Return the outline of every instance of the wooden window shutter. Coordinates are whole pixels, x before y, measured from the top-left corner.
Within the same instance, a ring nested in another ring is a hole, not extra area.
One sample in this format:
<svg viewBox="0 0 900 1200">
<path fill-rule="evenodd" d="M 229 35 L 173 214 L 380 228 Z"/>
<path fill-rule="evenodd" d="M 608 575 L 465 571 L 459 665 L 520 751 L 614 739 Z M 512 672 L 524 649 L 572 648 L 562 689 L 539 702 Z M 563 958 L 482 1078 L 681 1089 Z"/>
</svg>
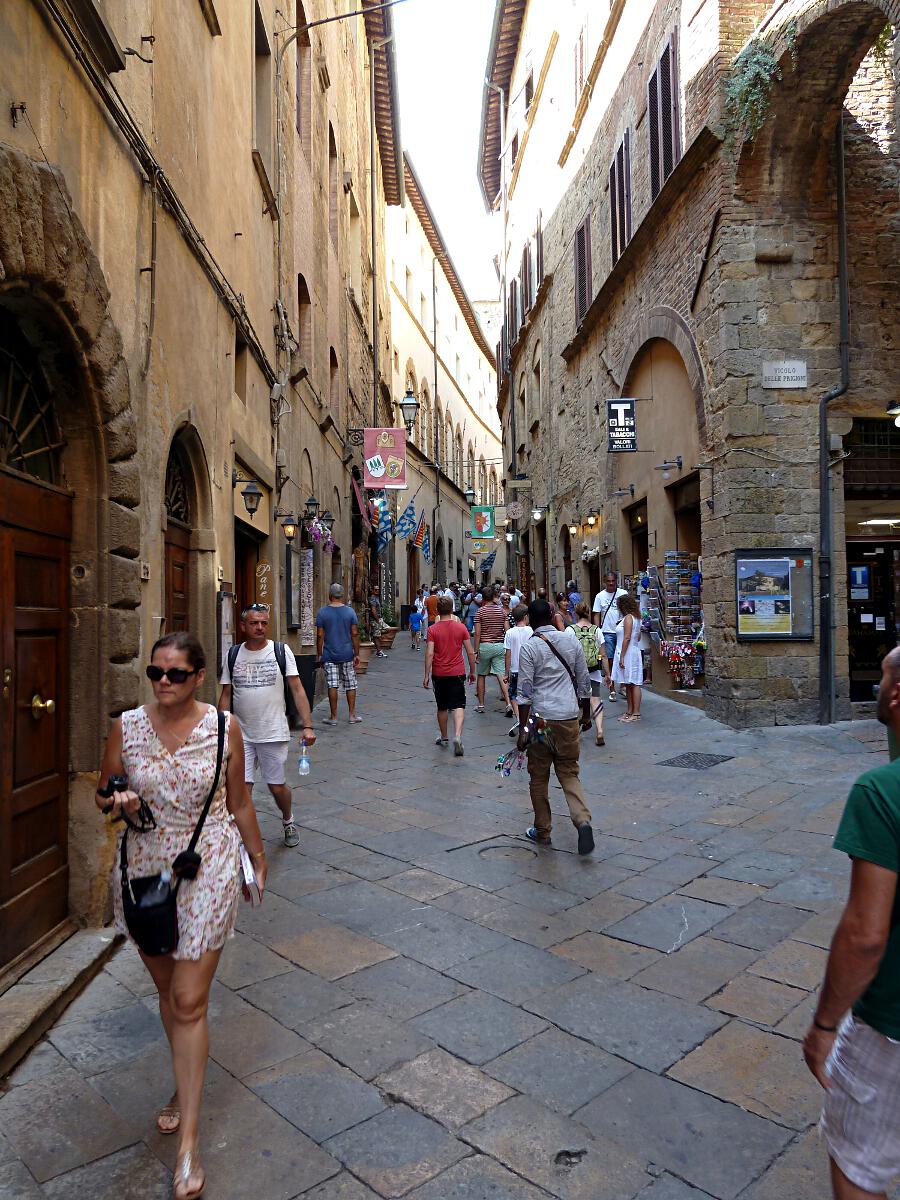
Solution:
<svg viewBox="0 0 900 1200">
<path fill-rule="evenodd" d="M 622 141 L 619 146 L 609 172 L 612 264 L 617 261 L 631 237 L 631 190 L 630 167 L 630 131 L 626 130 Z"/>
<path fill-rule="evenodd" d="M 671 123 L 673 156 L 673 169 L 680 159 L 682 154 L 680 120 L 680 90 L 678 64 L 677 37 L 677 27 L 669 39 L 670 82 L 671 101 L 669 111 L 669 118 Z"/>
<path fill-rule="evenodd" d="M 658 195 L 661 187 L 660 160 L 660 117 L 659 94 L 659 72 L 658 67 L 652 74 L 648 83 L 648 116 L 651 198 L 651 202 Z"/>
<path fill-rule="evenodd" d="M 574 75 L 575 91 L 574 102 L 577 107 L 584 87 L 585 75 L 585 53 L 586 27 L 582 26 L 575 43 L 574 54 L 575 54 Z"/>
<path fill-rule="evenodd" d="M 624 190 L 625 212 L 625 240 L 626 244 L 631 240 L 632 232 L 632 197 L 630 151 L 630 130 L 626 129 L 623 141 L 624 153 Z"/>
<path fill-rule="evenodd" d="M 539 211 L 537 222 L 535 237 L 535 249 L 537 289 L 542 284 L 544 277 L 544 259 L 543 236 L 541 215 Z"/>
<path fill-rule="evenodd" d="M 651 179 L 651 200 L 655 199 L 664 183 L 681 157 L 679 86 L 677 63 L 677 36 L 673 32 L 648 83 L 648 115 Z"/>
<path fill-rule="evenodd" d="M 672 110 L 673 95 L 671 46 L 667 46 L 660 59 L 658 70 L 662 176 L 663 182 L 670 175 L 674 165 L 674 156 Z"/>
<path fill-rule="evenodd" d="M 618 199 L 617 176 L 617 158 L 615 156 L 609 170 L 610 223 L 611 245 L 611 261 L 613 266 L 619 257 L 618 226 Z"/>
<path fill-rule="evenodd" d="M 580 325 L 590 304 L 591 274 L 590 231 L 590 219 L 588 215 L 576 231 L 574 251 L 575 255 L 575 290 L 576 322 Z"/>
</svg>

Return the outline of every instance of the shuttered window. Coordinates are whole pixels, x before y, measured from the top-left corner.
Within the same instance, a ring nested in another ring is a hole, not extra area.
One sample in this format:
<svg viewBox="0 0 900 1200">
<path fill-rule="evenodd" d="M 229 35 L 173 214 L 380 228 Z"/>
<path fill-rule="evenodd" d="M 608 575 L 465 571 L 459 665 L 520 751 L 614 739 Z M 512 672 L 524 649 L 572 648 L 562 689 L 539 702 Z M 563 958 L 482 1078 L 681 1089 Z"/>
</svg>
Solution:
<svg viewBox="0 0 900 1200">
<path fill-rule="evenodd" d="M 591 302 L 591 257 L 590 234 L 590 219 L 587 215 L 575 234 L 574 250 L 575 266 L 575 293 L 576 323 L 580 325 Z"/>
<path fill-rule="evenodd" d="M 520 271 L 520 284 L 523 315 L 529 312 L 533 305 L 535 293 L 532 266 L 532 250 L 530 240 L 523 249 L 522 259 Z"/>
<path fill-rule="evenodd" d="M 681 157 L 680 116 L 676 34 L 672 33 L 648 83 L 648 114 L 650 161 L 651 200 L 654 200 Z"/>
<path fill-rule="evenodd" d="M 519 282 L 516 278 L 510 282 L 509 289 L 509 315 L 508 320 L 510 345 L 514 345 L 518 337 L 520 322 L 519 291 Z"/>
<path fill-rule="evenodd" d="M 536 279 L 536 291 L 539 289 L 544 279 L 544 255 L 542 221 L 541 214 L 539 211 L 537 220 L 535 236 L 535 257 Z"/>
<path fill-rule="evenodd" d="M 630 133 L 627 129 L 619 146 L 609 172 L 610 215 L 612 262 L 614 265 L 631 239 L 631 175 L 630 152 Z"/>
</svg>

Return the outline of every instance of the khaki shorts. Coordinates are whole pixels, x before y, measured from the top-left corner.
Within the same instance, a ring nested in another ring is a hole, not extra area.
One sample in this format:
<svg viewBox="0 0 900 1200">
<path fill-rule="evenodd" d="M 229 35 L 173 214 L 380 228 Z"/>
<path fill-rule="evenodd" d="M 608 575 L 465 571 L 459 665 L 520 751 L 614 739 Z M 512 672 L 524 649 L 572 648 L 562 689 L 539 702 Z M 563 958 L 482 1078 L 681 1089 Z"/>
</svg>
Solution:
<svg viewBox="0 0 900 1200">
<path fill-rule="evenodd" d="M 820 1126 L 831 1157 L 846 1177 L 859 1188 L 875 1193 L 887 1191 L 891 1183 L 900 1172 L 900 1043 L 893 1041 L 851 1014 L 843 1021 L 826 1069 L 832 1081 L 826 1095 Z"/>
</svg>

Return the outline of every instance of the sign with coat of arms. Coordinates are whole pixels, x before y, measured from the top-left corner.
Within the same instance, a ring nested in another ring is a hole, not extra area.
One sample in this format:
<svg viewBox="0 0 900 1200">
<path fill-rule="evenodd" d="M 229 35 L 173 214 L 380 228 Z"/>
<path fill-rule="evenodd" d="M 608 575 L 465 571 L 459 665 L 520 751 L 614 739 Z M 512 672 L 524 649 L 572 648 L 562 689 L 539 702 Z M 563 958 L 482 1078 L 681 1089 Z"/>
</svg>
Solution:
<svg viewBox="0 0 900 1200">
<path fill-rule="evenodd" d="M 407 472 L 406 433 L 404 429 L 388 428 L 365 428 L 363 446 L 364 452 L 364 488 L 369 489 L 403 489 L 407 487 Z"/>
<path fill-rule="evenodd" d="M 471 510 L 472 526 L 472 536 L 486 539 L 493 538 L 495 533 L 494 508 L 490 506 L 473 506 Z"/>
</svg>

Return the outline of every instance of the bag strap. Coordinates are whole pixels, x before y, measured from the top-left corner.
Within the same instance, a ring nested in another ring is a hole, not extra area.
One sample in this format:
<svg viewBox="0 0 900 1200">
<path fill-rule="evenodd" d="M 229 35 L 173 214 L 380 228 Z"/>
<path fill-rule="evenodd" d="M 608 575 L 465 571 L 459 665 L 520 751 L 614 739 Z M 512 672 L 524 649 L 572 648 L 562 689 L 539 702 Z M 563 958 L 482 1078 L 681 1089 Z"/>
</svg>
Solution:
<svg viewBox="0 0 900 1200">
<path fill-rule="evenodd" d="M 578 700 L 578 689 L 574 672 L 570 666 L 550 641 L 549 641 L 542 635 L 537 633 L 533 635 L 540 640 L 550 649 L 553 654 L 565 668 L 568 674 L 575 692 L 576 700 Z"/>
<path fill-rule="evenodd" d="M 231 680 L 232 690 L 234 687 L 234 682 L 233 677 L 235 664 L 241 647 L 240 643 L 230 645 L 227 655 L 227 663 Z"/>
<path fill-rule="evenodd" d="M 614 593 L 613 597 L 608 604 L 601 617 L 600 624 L 601 630 L 604 621 L 613 604 L 616 600 L 616 594 Z"/>
<path fill-rule="evenodd" d="M 226 715 L 224 711 L 217 711 L 218 734 L 217 743 L 217 754 L 215 771 L 212 784 L 202 811 L 187 849 L 189 853 L 194 851 L 204 825 L 208 812 L 217 790 L 224 752 Z"/>
<path fill-rule="evenodd" d="M 273 648 L 278 666 L 283 678 L 286 678 L 286 656 L 284 643 L 277 641 L 273 641 Z"/>
</svg>

